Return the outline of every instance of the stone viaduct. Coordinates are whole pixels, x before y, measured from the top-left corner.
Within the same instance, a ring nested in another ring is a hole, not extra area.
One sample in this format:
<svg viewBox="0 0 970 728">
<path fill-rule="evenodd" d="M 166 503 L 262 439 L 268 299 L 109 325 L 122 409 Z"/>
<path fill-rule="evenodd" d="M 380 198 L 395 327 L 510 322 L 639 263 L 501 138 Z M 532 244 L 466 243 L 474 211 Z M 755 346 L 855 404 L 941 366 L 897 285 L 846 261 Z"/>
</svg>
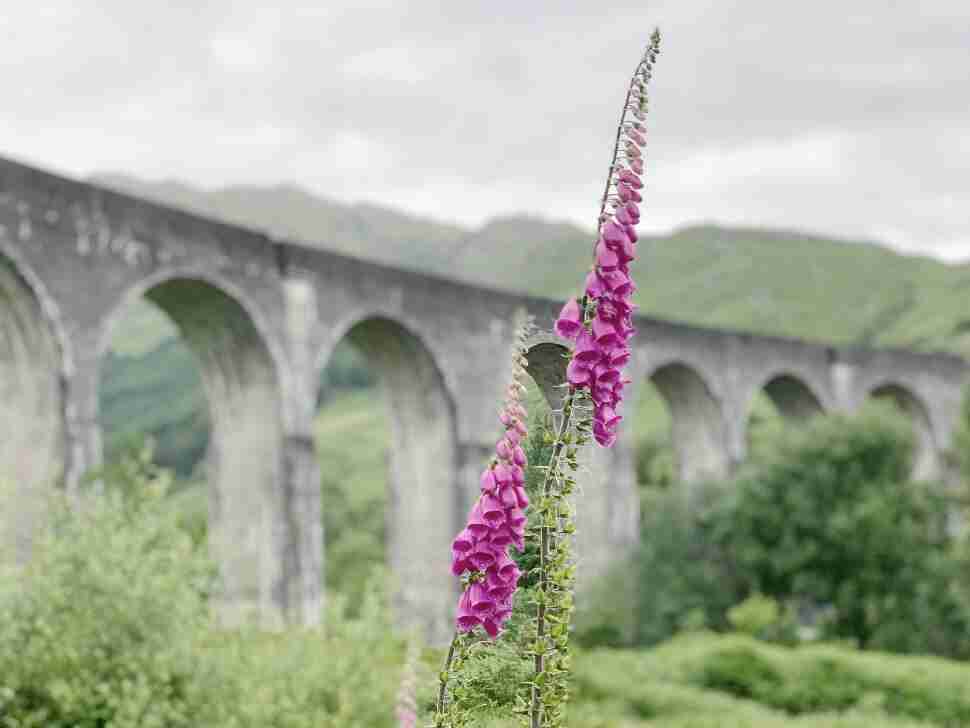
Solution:
<svg viewBox="0 0 970 728">
<path fill-rule="evenodd" d="M 101 462 L 98 398 L 99 366 L 114 326 L 132 302 L 143 296 L 167 311 L 200 361 L 213 423 L 209 450 L 211 546 L 223 580 L 218 606 L 225 620 L 315 623 L 321 610 L 323 560 L 319 471 L 312 434 L 319 371 L 340 339 L 348 336 L 380 371 L 391 415 L 388 534 L 388 561 L 400 584 L 395 601 L 402 616 L 441 638 L 451 616 L 455 583 L 446 566 L 450 542 L 477 489 L 477 476 L 495 440 L 497 404 L 506 383 L 514 313 L 524 306 L 547 331 L 560 304 L 421 275 L 286 242 L 0 159 L 0 476 L 14 491 L 0 515 L 8 543 L 25 559 L 54 487 L 76 496 L 81 475 Z M 745 457 L 746 420 L 753 397 L 763 390 L 786 416 L 800 418 L 822 410 L 855 410 L 869 395 L 890 395 L 912 416 L 919 433 L 918 475 L 937 476 L 955 426 L 968 366 L 957 356 L 890 350 L 847 349 L 795 340 L 708 329 L 641 317 L 631 373 L 634 384 L 652 381 L 668 403 L 683 481 L 727 474 Z M 629 427 L 614 450 L 591 454 L 594 477 L 584 488 L 579 547 L 582 569 L 590 574 L 635 542 L 638 518 Z M 541 333 L 530 351 L 530 371 L 551 397 L 563 373 L 561 341 Z"/>
</svg>

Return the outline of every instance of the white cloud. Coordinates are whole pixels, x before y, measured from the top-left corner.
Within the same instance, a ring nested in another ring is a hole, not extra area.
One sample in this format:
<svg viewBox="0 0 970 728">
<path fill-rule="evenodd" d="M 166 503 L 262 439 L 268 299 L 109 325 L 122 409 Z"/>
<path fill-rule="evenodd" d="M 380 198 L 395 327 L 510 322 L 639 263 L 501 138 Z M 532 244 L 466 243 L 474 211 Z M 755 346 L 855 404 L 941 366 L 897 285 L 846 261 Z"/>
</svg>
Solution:
<svg viewBox="0 0 970 728">
<path fill-rule="evenodd" d="M 11 82 L 0 111 L 0 152 L 76 174 L 113 170 L 205 184 L 294 182 L 333 198 L 371 200 L 470 224 L 503 212 L 522 211 L 592 224 L 624 83 L 653 24 L 660 22 L 666 39 L 654 82 L 644 227 L 653 231 L 698 220 L 777 225 L 855 236 L 878 235 L 901 247 L 951 257 L 970 257 L 970 89 L 970 5 L 964 2 L 888 4 L 883 0 L 860 0 L 849 8 L 842 1 L 820 0 L 807 8 L 760 0 L 737 4 L 692 0 L 614 1 L 606 14 L 597 6 L 572 2 L 492 0 L 488 3 L 393 2 L 263 3 L 241 0 L 146 6 L 124 0 L 43 0 L 39 4 L 11 6 L 0 21 L 0 67 Z"/>
<path fill-rule="evenodd" d="M 371 49 L 349 57 L 340 67 L 341 72 L 352 79 L 357 80 L 411 84 L 429 80 L 429 75 L 418 61 L 419 52 L 402 46 Z"/>
</svg>

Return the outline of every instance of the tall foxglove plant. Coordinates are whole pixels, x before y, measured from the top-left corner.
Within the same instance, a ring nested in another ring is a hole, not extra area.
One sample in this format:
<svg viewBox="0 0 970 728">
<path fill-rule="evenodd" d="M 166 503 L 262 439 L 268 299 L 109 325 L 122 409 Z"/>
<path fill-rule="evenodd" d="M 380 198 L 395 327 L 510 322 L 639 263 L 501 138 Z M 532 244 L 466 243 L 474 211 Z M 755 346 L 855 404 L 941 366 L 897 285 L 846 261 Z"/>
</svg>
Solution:
<svg viewBox="0 0 970 728">
<path fill-rule="evenodd" d="M 642 153 L 646 142 L 647 86 L 659 51 L 660 35 L 656 29 L 628 85 L 599 213 L 593 266 L 585 281 L 584 296 L 566 302 L 555 324 L 556 333 L 573 342 L 566 373 L 568 385 L 538 508 L 540 525 L 538 531 L 540 563 L 531 651 L 534 664 L 527 723 L 532 728 L 550 728 L 563 725 L 563 710 L 568 694 L 568 628 L 572 607 L 573 570 L 568 537 L 573 529 L 568 499 L 575 484 L 572 474 L 577 470 L 576 447 L 585 444 L 589 432 L 603 448 L 614 445 L 625 383 L 621 371 L 630 358 L 629 339 L 634 335 L 632 295 L 635 290 L 628 265 L 635 259 L 643 173 Z"/>
<path fill-rule="evenodd" d="M 566 391 L 554 433 L 546 433 L 552 449 L 533 514 L 534 525 L 526 533 L 524 477 L 525 456 L 520 443 L 527 433 L 521 399 L 525 362 L 525 334 L 518 339 L 512 380 L 501 419 L 506 430 L 481 478 L 481 494 L 452 547 L 452 571 L 464 580 L 454 635 L 442 672 L 434 726 L 464 725 L 466 716 L 449 716 L 447 690 L 451 667 L 463 663 L 463 635 L 480 627 L 494 640 L 512 611 L 512 598 L 521 575 L 506 549 L 511 544 L 521 553 L 526 538 L 537 543 L 539 556 L 534 602 L 534 618 L 526 633 L 523 651 L 533 662 L 533 673 L 519 712 L 528 728 L 557 728 L 563 725 L 569 672 L 568 635 L 573 603 L 574 568 L 570 538 L 575 529 L 570 497 L 574 491 L 579 449 L 592 437 L 604 448 L 614 445 L 625 383 L 621 372 L 630 358 L 629 339 L 634 335 L 632 293 L 636 290 L 628 267 L 635 258 L 640 211 L 647 104 L 646 87 L 659 51 L 660 33 L 655 30 L 627 89 L 599 213 L 593 267 L 586 278 L 583 296 L 567 301 L 555 323 L 556 333 L 573 343 L 566 371 Z"/>
</svg>

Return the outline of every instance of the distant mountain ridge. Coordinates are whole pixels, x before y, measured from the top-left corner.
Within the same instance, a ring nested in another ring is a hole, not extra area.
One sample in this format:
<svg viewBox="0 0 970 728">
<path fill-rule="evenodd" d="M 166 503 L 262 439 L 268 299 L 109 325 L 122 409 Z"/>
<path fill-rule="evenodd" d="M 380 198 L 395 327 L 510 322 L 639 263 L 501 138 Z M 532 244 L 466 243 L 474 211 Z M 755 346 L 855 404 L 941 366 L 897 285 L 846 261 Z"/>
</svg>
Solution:
<svg viewBox="0 0 970 728">
<path fill-rule="evenodd" d="M 929 258 L 905 256 L 866 241 L 842 241 L 793 231 L 733 228 L 703 223 L 681 229 L 667 236 L 643 236 L 633 274 L 640 288 L 636 300 L 644 313 L 688 322 L 842 343 L 880 344 L 970 351 L 970 304 L 970 295 L 970 265 L 951 266 Z M 588 265 L 592 234 L 573 224 L 520 215 L 503 216 L 473 230 L 365 203 L 343 204 L 321 198 L 295 185 L 256 186 L 242 185 L 210 190 L 175 181 L 149 182 L 120 173 L 92 175 L 91 181 L 125 192 L 294 240 L 385 263 L 517 291 L 561 297 L 575 291 Z"/>
<path fill-rule="evenodd" d="M 346 205 L 322 199 L 295 185 L 278 185 L 263 187 L 242 185 L 210 190 L 196 187 L 177 181 L 148 182 L 126 175 L 112 173 L 94 175 L 89 180 L 116 190 L 232 223 L 265 231 L 277 236 L 391 264 L 398 265 L 419 247 L 421 259 L 432 253 L 447 253 L 465 233 L 463 229 L 368 204 Z"/>
</svg>

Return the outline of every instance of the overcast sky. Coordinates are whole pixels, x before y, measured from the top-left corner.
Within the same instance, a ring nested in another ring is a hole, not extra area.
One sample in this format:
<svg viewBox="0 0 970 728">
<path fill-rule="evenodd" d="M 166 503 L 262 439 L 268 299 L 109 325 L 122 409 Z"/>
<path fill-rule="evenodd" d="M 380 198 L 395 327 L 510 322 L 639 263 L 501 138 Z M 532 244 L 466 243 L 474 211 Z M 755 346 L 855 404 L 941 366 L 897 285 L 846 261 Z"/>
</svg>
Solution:
<svg viewBox="0 0 970 728">
<path fill-rule="evenodd" d="M 644 229 L 658 231 L 697 221 L 778 226 L 882 240 L 900 249 L 956 259 L 970 259 L 970 2 L 966 0 L 788 0 L 585 2 L 522 0 L 286 3 L 212 2 L 141 3 L 131 0 L 41 0 L 8 4 L 0 18 L 0 57 L 5 85 L 0 112 L 0 153 L 74 175 L 111 171 L 211 185 L 293 182 L 321 195 L 345 201 L 368 200 L 448 220 L 477 224 L 494 215 L 524 211 L 592 226 L 625 85 L 654 24 L 660 24 L 665 40 L 653 83 Z"/>
</svg>

